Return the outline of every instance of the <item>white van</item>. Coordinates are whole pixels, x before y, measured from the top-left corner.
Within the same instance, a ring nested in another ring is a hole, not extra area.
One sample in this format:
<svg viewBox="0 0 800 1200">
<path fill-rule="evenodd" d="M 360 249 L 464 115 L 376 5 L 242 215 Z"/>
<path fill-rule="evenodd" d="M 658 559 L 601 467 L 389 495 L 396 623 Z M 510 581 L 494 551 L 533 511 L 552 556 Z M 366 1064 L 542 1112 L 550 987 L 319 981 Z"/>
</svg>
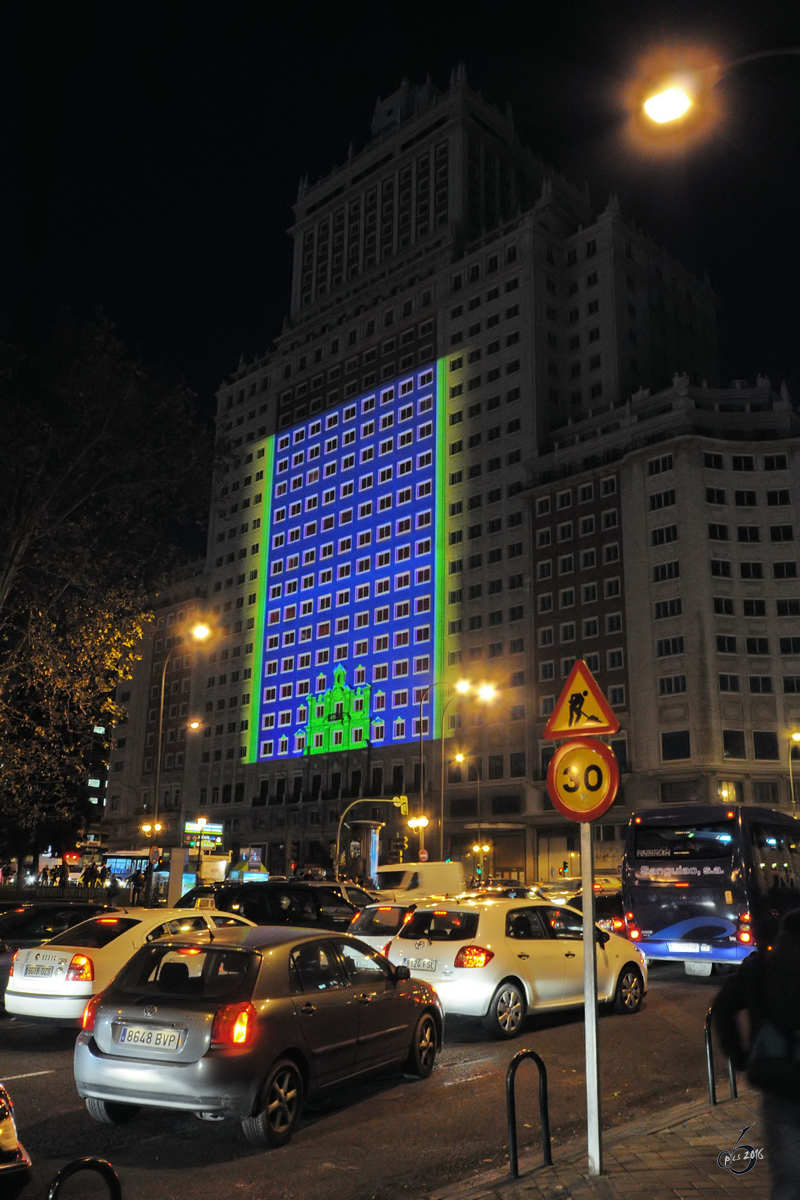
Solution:
<svg viewBox="0 0 800 1200">
<path fill-rule="evenodd" d="M 380 899 L 411 900 L 432 896 L 453 897 L 463 892 L 466 886 L 462 864 L 458 862 L 444 862 L 431 861 L 382 865 L 377 868 L 376 885 Z"/>
</svg>

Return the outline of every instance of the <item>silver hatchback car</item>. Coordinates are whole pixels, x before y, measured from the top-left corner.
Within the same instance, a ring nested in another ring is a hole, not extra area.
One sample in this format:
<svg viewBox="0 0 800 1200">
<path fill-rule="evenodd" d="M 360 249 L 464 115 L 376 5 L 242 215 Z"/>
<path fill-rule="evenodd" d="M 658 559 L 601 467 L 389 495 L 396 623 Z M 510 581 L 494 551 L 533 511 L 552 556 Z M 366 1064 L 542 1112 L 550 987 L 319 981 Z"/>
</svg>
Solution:
<svg viewBox="0 0 800 1200">
<path fill-rule="evenodd" d="M 347 934 L 291 928 L 255 927 L 160 941 L 141 947 L 106 988 L 88 1003 L 74 1054 L 75 1082 L 91 1116 L 107 1125 L 127 1122 L 144 1106 L 190 1111 L 203 1119 L 238 1118 L 247 1141 L 260 1147 L 287 1143 L 300 1118 L 304 1099 L 380 1068 L 402 1067 L 421 1078 L 429 1076 L 442 1043 L 444 1018 L 436 991 Z"/>
</svg>

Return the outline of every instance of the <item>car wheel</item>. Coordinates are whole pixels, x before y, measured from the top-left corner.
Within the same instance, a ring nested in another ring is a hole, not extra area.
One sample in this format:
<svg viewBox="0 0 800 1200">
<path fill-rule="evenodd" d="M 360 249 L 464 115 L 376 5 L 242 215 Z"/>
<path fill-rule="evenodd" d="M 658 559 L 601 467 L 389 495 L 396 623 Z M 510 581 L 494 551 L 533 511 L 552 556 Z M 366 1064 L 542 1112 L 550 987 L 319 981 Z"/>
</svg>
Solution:
<svg viewBox="0 0 800 1200">
<path fill-rule="evenodd" d="M 496 1037 L 507 1039 L 513 1038 L 520 1032 L 526 1011 L 526 1000 L 523 990 L 517 982 L 510 980 L 501 984 L 493 997 L 485 1022 L 488 1029 Z"/>
<path fill-rule="evenodd" d="M 641 973 L 634 964 L 626 964 L 619 974 L 613 1007 L 615 1012 L 623 1014 L 631 1014 L 637 1012 L 641 1005 L 643 997 L 643 981 Z"/>
<path fill-rule="evenodd" d="M 425 1013 L 419 1019 L 416 1025 L 413 1036 L 408 1058 L 405 1065 L 408 1072 L 420 1078 L 427 1078 L 431 1073 L 434 1066 L 437 1048 L 437 1035 L 436 1026 L 433 1018 L 429 1013 Z"/>
<path fill-rule="evenodd" d="M 94 1120 L 107 1125 L 118 1125 L 126 1123 L 135 1117 L 140 1110 L 140 1106 L 104 1100 L 92 1097 L 85 1097 L 85 1105 L 88 1113 Z"/>
<path fill-rule="evenodd" d="M 259 1110 L 254 1116 L 243 1119 L 241 1123 L 244 1136 L 249 1143 L 256 1146 L 281 1146 L 289 1141 L 299 1120 L 303 1105 L 303 1080 L 297 1065 L 289 1059 L 277 1062 L 270 1071 L 262 1091 Z"/>
</svg>

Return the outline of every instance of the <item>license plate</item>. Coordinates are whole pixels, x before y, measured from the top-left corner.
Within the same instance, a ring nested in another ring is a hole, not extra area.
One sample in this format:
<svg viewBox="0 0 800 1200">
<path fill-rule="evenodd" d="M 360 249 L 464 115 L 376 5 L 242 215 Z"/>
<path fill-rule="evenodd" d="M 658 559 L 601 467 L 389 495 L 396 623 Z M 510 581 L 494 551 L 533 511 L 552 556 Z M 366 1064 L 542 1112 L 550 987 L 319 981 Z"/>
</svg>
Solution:
<svg viewBox="0 0 800 1200">
<path fill-rule="evenodd" d="M 181 1037 L 180 1031 L 164 1029 L 135 1025 L 122 1026 L 119 1040 L 122 1045 L 140 1045 L 155 1049 L 166 1050 L 173 1050 L 179 1048 Z"/>
<path fill-rule="evenodd" d="M 53 970 L 53 966 L 35 965 L 26 965 L 24 973 L 25 977 L 48 977 L 52 976 Z"/>
<path fill-rule="evenodd" d="M 685 953 L 700 953 L 700 946 L 698 943 L 684 942 L 668 942 L 668 951 L 676 954 Z"/>
<path fill-rule="evenodd" d="M 425 958 L 407 958 L 406 964 L 410 970 L 416 970 L 435 971 L 437 964 L 437 960 Z"/>
</svg>

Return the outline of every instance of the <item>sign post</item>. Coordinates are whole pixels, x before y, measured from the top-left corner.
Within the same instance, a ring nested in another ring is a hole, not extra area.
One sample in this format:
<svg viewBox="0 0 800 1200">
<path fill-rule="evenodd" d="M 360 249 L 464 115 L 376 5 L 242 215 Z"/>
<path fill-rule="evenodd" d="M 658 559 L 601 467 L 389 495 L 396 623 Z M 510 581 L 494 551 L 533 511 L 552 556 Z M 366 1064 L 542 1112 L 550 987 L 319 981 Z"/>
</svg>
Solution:
<svg viewBox="0 0 800 1200">
<path fill-rule="evenodd" d="M 602 1138 L 597 1015 L 597 972 L 592 821 L 603 814 L 613 802 L 619 786 L 619 770 L 613 750 L 592 735 L 617 732 L 619 724 L 585 662 L 577 659 L 542 736 L 552 739 L 569 738 L 555 753 L 549 765 L 547 779 L 548 793 L 555 807 L 565 816 L 581 824 L 580 834 L 583 911 L 584 991 L 588 1163 L 590 1176 L 602 1175 Z"/>
</svg>

